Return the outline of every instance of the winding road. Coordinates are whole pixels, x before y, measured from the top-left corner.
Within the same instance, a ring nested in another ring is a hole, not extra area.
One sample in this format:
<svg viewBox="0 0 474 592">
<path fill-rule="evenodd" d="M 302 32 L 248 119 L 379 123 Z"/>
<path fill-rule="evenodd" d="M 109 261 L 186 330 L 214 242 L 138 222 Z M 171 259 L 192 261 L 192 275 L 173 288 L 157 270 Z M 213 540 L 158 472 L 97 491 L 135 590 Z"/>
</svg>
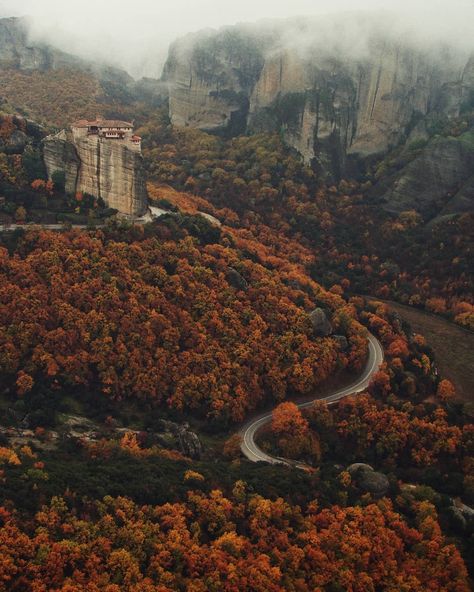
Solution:
<svg viewBox="0 0 474 592">
<path fill-rule="evenodd" d="M 240 434 L 242 439 L 241 446 L 242 453 L 253 462 L 266 462 L 272 464 L 280 464 L 302 468 L 306 468 L 305 464 L 278 457 L 271 456 L 260 449 L 255 441 L 256 434 L 263 426 L 271 422 L 272 418 L 272 411 L 251 420 L 241 429 Z M 326 401 L 329 405 L 333 404 L 346 397 L 361 392 L 367 388 L 373 376 L 378 370 L 384 359 L 384 355 L 382 347 L 380 343 L 370 332 L 368 335 L 368 345 L 369 349 L 367 362 L 364 371 L 358 380 L 350 386 L 340 389 L 329 395 L 318 400 Z M 315 400 L 311 400 L 298 405 L 298 408 L 303 409 L 313 406 Z"/>
</svg>

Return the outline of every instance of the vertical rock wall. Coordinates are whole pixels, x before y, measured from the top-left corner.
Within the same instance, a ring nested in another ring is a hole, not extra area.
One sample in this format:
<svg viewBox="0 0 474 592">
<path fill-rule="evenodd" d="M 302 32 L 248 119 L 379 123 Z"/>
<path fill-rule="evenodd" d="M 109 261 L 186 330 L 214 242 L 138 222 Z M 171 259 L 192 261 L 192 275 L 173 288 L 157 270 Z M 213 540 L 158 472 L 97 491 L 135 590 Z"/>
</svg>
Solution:
<svg viewBox="0 0 474 592">
<path fill-rule="evenodd" d="M 234 134 L 231 125 L 236 116 L 242 124 L 236 133 L 267 131 L 282 133 L 288 143 L 301 153 L 307 162 L 315 161 L 336 178 L 345 171 L 346 162 L 384 153 L 406 139 L 416 123 L 424 117 L 457 116 L 474 92 L 474 59 L 447 49 L 442 52 L 422 50 L 413 44 L 368 35 L 365 51 L 345 54 L 318 42 L 317 35 L 308 28 L 305 40 L 300 45 L 293 37 L 287 47 L 284 30 L 264 36 L 261 31 L 236 28 L 199 35 L 174 43 L 163 75 L 169 86 L 171 119 L 174 124 Z"/>
<path fill-rule="evenodd" d="M 126 141 L 101 139 L 97 136 L 79 137 L 74 138 L 72 133 L 64 130 L 55 135 L 47 137 L 44 141 L 44 160 L 50 179 L 56 171 L 64 172 L 66 181 L 66 191 L 70 193 L 81 192 L 102 198 L 107 205 L 122 214 L 133 217 L 140 216 L 146 211 L 147 201 L 146 178 L 141 153 L 127 146 Z"/>
</svg>

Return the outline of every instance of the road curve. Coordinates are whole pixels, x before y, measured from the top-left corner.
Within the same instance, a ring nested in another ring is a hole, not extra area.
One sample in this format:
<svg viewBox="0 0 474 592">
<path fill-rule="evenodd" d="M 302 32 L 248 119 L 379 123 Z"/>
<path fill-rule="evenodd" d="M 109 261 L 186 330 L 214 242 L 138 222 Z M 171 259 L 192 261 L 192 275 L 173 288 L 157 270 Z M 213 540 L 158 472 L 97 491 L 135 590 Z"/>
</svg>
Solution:
<svg viewBox="0 0 474 592">
<path fill-rule="evenodd" d="M 367 362 L 364 370 L 361 376 L 356 382 L 329 395 L 318 400 L 326 401 L 329 405 L 333 404 L 346 397 L 361 392 L 367 388 L 371 380 L 372 376 L 376 373 L 384 359 L 384 355 L 382 347 L 380 343 L 370 332 L 368 335 L 368 345 L 369 349 Z M 265 425 L 272 421 L 272 411 L 253 419 L 246 424 L 241 429 L 240 434 L 242 439 L 241 446 L 242 453 L 253 462 L 266 462 L 272 464 L 281 464 L 299 467 L 300 463 L 269 455 L 260 449 L 255 441 L 255 437 L 258 431 Z M 314 400 L 298 404 L 299 409 L 308 408 L 314 404 Z M 303 462 L 300 467 L 304 467 Z"/>
</svg>

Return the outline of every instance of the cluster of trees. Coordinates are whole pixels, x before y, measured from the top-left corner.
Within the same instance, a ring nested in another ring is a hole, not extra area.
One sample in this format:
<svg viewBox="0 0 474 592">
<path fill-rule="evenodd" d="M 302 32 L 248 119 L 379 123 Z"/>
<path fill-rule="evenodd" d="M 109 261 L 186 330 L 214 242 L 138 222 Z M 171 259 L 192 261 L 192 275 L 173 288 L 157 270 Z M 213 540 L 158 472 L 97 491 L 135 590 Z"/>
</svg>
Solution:
<svg viewBox="0 0 474 592">
<path fill-rule="evenodd" d="M 271 271 L 245 257 L 231 246 L 232 236 L 223 235 L 219 242 L 201 244 L 190 236 L 184 221 L 179 229 L 173 219 L 146 228 L 138 227 L 129 230 L 112 228 L 85 234 L 73 231 L 61 234 L 33 230 L 28 232 L 11 252 L 0 248 L 0 376 L 21 397 L 33 397 L 46 388 L 54 400 L 54 390 L 94 390 L 112 399 L 128 398 L 188 411 L 225 421 L 241 421 L 247 413 L 267 400 L 280 401 L 290 394 L 306 394 L 340 367 L 360 364 L 366 352 L 362 329 L 340 297 L 326 292 L 317 284 L 302 274 L 302 284 L 296 284 L 293 270 L 275 267 Z M 351 347 L 343 353 L 334 338 L 315 338 L 308 314 L 320 302 L 332 309 L 336 325 L 342 316 Z M 191 232 L 199 232 L 205 222 L 200 217 L 198 226 L 188 223 Z"/>
<path fill-rule="evenodd" d="M 261 224 L 310 248 L 317 259 L 311 268 L 313 275 L 329 287 L 349 279 L 352 293 L 371 293 L 385 298 L 389 297 L 450 317 L 469 329 L 474 327 L 474 308 L 471 262 L 474 239 L 472 214 L 466 214 L 427 228 L 416 211 L 403 212 L 398 216 L 388 214 L 368 198 L 371 183 L 341 181 L 336 187 L 319 186 L 315 173 L 285 147 L 278 136 L 262 134 L 225 140 L 211 136 L 197 130 L 175 129 L 167 124 L 166 118 L 158 116 L 150 121 L 140 131 L 145 138 L 144 149 L 150 176 L 158 182 L 206 199 L 228 225 L 246 228 L 259 237 Z"/>
<path fill-rule="evenodd" d="M 117 118 L 129 121 L 146 121 L 156 104 L 162 103 L 162 98 L 156 95 L 153 85 L 149 88 L 146 81 L 142 84 L 138 83 L 129 87 L 120 74 L 114 79 L 114 72 L 104 81 L 94 71 L 71 66 L 53 69 L 28 71 L 5 67 L 0 72 L 0 85 L 2 89 L 2 109 L 6 104 L 11 112 L 20 113 L 50 129 L 68 127 L 73 121 L 83 118 L 90 119 L 98 113 L 108 118 Z"/>
<path fill-rule="evenodd" d="M 435 508 L 420 497 L 403 494 L 396 480 L 424 483 L 469 501 L 474 494 L 472 423 L 454 399 L 454 386 L 438 377 L 431 351 L 421 336 L 410 334 L 382 304 L 341 296 L 368 291 L 422 305 L 470 327 L 473 302 L 468 272 L 468 216 L 451 221 L 435 232 L 423 230 L 418 214 L 409 211 L 394 219 L 363 199 L 364 186 L 345 182 L 331 188 L 319 188 L 314 174 L 274 136 L 263 135 L 225 140 L 194 130 L 174 130 L 160 114 L 141 130 L 149 171 L 155 182 L 149 193 L 158 206 L 180 211 L 144 227 L 114 224 L 90 233 L 29 231 L 0 245 L 0 393 L 14 423 L 26 418 L 31 427 L 53 425 L 61 399 L 92 400 L 96 409 L 138 406 L 148 414 L 147 427 L 169 410 L 179 418 L 188 413 L 220 429 L 239 421 L 258 406 L 280 403 L 273 416 L 271 443 L 286 456 L 306 459 L 320 468 L 310 473 L 250 465 L 238 460 L 239 437 L 228 440 L 221 454 L 234 462 L 190 463 L 180 454 L 149 444 L 130 431 L 118 441 L 60 442 L 56 451 L 48 451 L 47 432 L 35 431 L 46 451 L 15 447 L 0 437 L 0 478 L 7 500 L 0 509 L 0 589 L 69 591 L 266 590 L 432 590 L 462 592 L 468 589 L 466 569 L 458 550 L 443 537 Z M 319 402 L 303 416 L 288 397 L 311 394 L 317 385 L 339 369 L 360 369 L 367 353 L 363 322 L 377 335 L 385 347 L 386 361 L 366 394 L 329 408 Z M 58 189 L 26 165 L 28 154 L 0 155 L 0 183 L 51 206 Z M 365 460 L 392 475 L 393 501 L 350 494 L 350 479 L 334 464 Z M 51 84 L 39 93 L 37 109 L 48 120 L 82 115 L 75 97 L 68 112 L 44 105 L 53 89 L 68 73 L 51 73 Z M 316 337 L 309 315 L 316 306 L 324 307 L 336 337 Z M 68 206 L 84 214 L 98 206 L 90 196 L 75 195 Z M 16 73 L 11 83 L 26 95 L 25 80 L 42 80 L 42 73 Z M 0 138 L 9 139 L 16 121 L 7 118 L 0 123 Z M 84 86 L 87 100 L 80 109 L 94 104 L 97 88 Z M 219 218 L 222 228 L 194 215 L 198 210 Z M 427 257 L 421 251 L 426 239 L 431 251 Z M 324 290 L 308 272 L 324 279 Z"/>
<path fill-rule="evenodd" d="M 112 216 L 117 211 L 106 207 L 102 199 L 97 199 L 87 194 L 65 195 L 65 174 L 59 171 L 53 174 L 53 180 L 48 180 L 42 157 L 40 140 L 44 135 L 43 129 L 22 117 L 0 113 L 0 224 L 33 222 L 46 223 L 63 223 L 72 222 L 86 224 Z"/>
<path fill-rule="evenodd" d="M 19 110 L 40 123 L 63 127 L 80 118 L 90 117 L 90 113 L 100 112 L 103 107 L 99 102 L 100 94 L 100 86 L 92 74 L 73 69 L 62 69 L 52 70 L 47 73 L 33 70 L 29 72 L 13 69 L 1 69 L 0 74 L 0 81 L 3 96 Z"/>
<path fill-rule="evenodd" d="M 424 502 L 413 503 L 411 525 L 406 522 L 387 499 L 361 507 L 319 509 L 316 500 L 303 510 L 279 498 L 272 500 L 250 493 L 244 482 L 236 481 L 231 495 L 226 497 L 218 488 L 206 495 L 198 490 L 203 476 L 187 470 L 183 479 L 196 488 L 189 490 L 186 501 L 155 506 L 140 506 L 128 499 L 107 497 L 100 501 L 87 503 L 80 511 L 63 498 L 56 497 L 29 521 L 23 521 L 5 508 L 0 508 L 0 586 L 6 590 L 58 591 L 161 592 L 180 590 L 199 592 L 214 590 L 233 592 L 242 591 L 281 592 L 291 589 L 305 591 L 342 589 L 357 592 L 380 589 L 391 590 L 467 592 L 469 588 L 465 566 L 457 549 L 444 538 L 438 525 L 436 511 L 431 504 Z"/>
<path fill-rule="evenodd" d="M 311 409 L 303 414 L 293 403 L 281 403 L 274 411 L 271 429 L 272 443 L 277 446 L 280 453 L 290 458 L 303 458 L 314 464 L 328 461 L 349 462 L 369 462 L 387 471 L 435 486 L 439 490 L 459 495 L 470 502 L 474 500 L 472 469 L 474 465 L 473 427 L 468 408 L 453 403 L 455 394 L 453 385 L 447 380 L 440 380 L 436 373 L 431 351 L 420 334 L 409 337 L 405 334 L 396 315 L 390 318 L 384 305 L 379 303 L 367 305 L 357 302 L 364 310 L 361 315 L 385 345 L 386 361 L 374 378 L 367 393 L 343 400 L 336 406 L 329 407 L 322 401 L 317 401 Z M 448 473 L 451 477 L 448 482 L 442 477 Z"/>
</svg>

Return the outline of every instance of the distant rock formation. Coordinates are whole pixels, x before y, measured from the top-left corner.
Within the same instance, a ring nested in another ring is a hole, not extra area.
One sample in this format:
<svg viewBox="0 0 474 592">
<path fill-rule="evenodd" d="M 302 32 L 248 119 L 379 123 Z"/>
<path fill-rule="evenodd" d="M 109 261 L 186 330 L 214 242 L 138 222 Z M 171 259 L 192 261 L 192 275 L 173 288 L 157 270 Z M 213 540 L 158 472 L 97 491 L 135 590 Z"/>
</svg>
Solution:
<svg viewBox="0 0 474 592">
<path fill-rule="evenodd" d="M 376 188 L 377 193 L 383 193 L 383 198 L 386 203 L 385 209 L 395 212 L 400 212 L 414 208 L 430 220 L 435 215 L 439 218 L 450 215 L 474 210 L 474 130 L 457 137 L 441 137 L 433 139 L 420 153 L 420 154 L 400 171 L 385 179 L 381 187 Z M 388 188 L 385 192 L 383 185 Z"/>
<path fill-rule="evenodd" d="M 45 138 L 43 145 L 44 162 L 50 179 L 58 172 L 65 174 L 65 192 L 72 194 L 79 192 L 87 193 L 97 198 L 102 198 L 108 207 L 116 209 L 121 214 L 133 217 L 144 215 L 147 207 L 146 177 L 141 152 L 127 146 L 125 142 L 107 139 L 96 136 L 75 137 L 71 131 L 63 130 L 57 134 Z"/>
<path fill-rule="evenodd" d="M 136 81 L 124 70 L 110 65 L 85 59 L 63 51 L 49 44 L 36 39 L 31 36 L 28 18 L 13 17 L 0 19 L 0 70 L 16 70 L 26 72 L 40 72 L 47 75 L 50 71 L 61 70 L 76 71 L 88 73 L 97 83 L 97 89 L 98 97 L 103 105 L 129 104 L 134 101 L 139 101 L 155 108 L 161 105 L 167 98 L 167 90 L 164 84 L 154 79 L 146 78 Z M 0 86 L 0 99 L 3 92 Z M 49 81 L 45 77 L 45 85 Z"/>
<path fill-rule="evenodd" d="M 55 70 L 62 68 L 75 68 L 96 74 L 100 81 L 112 81 L 126 85 L 134 81 L 124 70 L 86 60 L 60 50 L 47 44 L 32 40 L 29 33 L 29 24 L 27 19 L 13 17 L 0 19 L 0 67 L 29 71 L 38 70 L 42 71 Z"/>
<path fill-rule="evenodd" d="M 376 33 L 364 22 L 360 26 L 366 47 L 362 52 L 347 46 L 343 52 L 338 51 L 337 31 L 344 31 L 345 23 L 337 23 L 326 47 L 320 41 L 321 26 L 318 19 L 292 20 L 278 24 L 228 27 L 217 31 L 205 31 L 184 37 L 171 46 L 163 77 L 170 87 L 169 113 L 173 123 L 233 135 L 239 133 L 265 131 L 282 133 L 286 142 L 331 179 L 338 179 L 356 168 L 361 159 L 386 153 L 389 149 L 406 140 L 419 121 L 430 115 L 457 116 L 472 99 L 474 88 L 474 58 L 447 48 L 445 52 L 418 49 L 415 43 L 401 42 Z"/>
</svg>

